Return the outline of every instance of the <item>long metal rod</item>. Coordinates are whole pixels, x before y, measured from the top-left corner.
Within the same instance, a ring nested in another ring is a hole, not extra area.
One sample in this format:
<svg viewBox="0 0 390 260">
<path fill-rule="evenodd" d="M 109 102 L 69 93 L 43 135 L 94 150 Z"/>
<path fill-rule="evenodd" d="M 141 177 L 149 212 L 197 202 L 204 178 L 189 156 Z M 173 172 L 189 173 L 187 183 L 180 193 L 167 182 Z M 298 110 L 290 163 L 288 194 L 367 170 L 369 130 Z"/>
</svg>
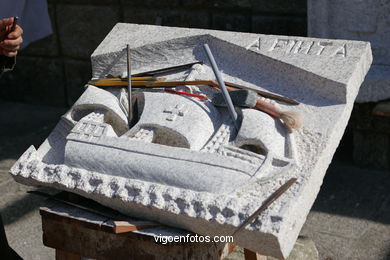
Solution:
<svg viewBox="0 0 390 260">
<path fill-rule="evenodd" d="M 131 63 L 130 50 L 130 46 L 128 43 L 127 48 L 127 68 L 128 80 L 128 84 L 127 89 L 128 87 L 128 121 L 129 127 L 131 126 L 132 118 L 133 118 L 132 99 L 132 92 L 131 73 Z"/>
<path fill-rule="evenodd" d="M 249 217 L 233 232 L 232 236 L 236 235 L 237 233 L 241 231 L 249 224 L 261 213 L 265 210 L 278 198 L 285 192 L 296 182 L 297 178 L 292 178 L 289 180 L 268 197 L 258 209 Z"/>
<path fill-rule="evenodd" d="M 205 50 L 211 65 L 216 78 L 223 95 L 224 99 L 227 104 L 227 105 L 230 115 L 237 130 L 239 129 L 237 121 L 238 117 L 237 113 L 235 110 L 233 103 L 225 85 L 220 72 L 214 58 L 208 45 L 209 44 L 204 44 L 203 46 Z"/>
<path fill-rule="evenodd" d="M 155 70 L 142 72 L 131 75 L 133 76 L 153 76 L 164 73 L 180 71 L 186 70 L 192 67 L 193 65 L 198 64 L 203 64 L 203 61 L 196 61 L 198 62 L 194 62 L 186 64 L 169 67 L 164 68 Z"/>
</svg>

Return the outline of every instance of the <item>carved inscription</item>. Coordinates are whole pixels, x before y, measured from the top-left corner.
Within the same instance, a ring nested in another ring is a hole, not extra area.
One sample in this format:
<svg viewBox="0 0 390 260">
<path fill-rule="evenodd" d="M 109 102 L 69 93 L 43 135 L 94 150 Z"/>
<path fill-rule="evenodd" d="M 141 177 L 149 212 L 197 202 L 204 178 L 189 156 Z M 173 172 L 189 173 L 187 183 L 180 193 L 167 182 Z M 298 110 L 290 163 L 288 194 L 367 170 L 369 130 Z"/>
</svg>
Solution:
<svg viewBox="0 0 390 260">
<path fill-rule="evenodd" d="M 343 46 L 337 49 L 334 55 L 335 56 L 340 56 L 345 57 L 347 56 L 347 52 L 346 45 L 345 43 Z"/>
<path fill-rule="evenodd" d="M 260 46 L 261 38 L 258 38 L 255 42 L 249 45 L 246 49 L 249 50 L 256 51 L 260 51 Z"/>
<path fill-rule="evenodd" d="M 268 44 L 268 49 L 265 44 L 261 47 L 269 52 L 283 52 L 286 54 L 302 54 L 309 55 L 326 56 L 347 57 L 347 48 L 346 44 L 335 43 L 330 41 L 323 41 L 319 40 L 317 41 L 309 40 L 305 40 L 283 39 L 279 38 L 275 39 L 271 45 Z M 260 50 L 260 43 L 261 39 L 260 38 L 247 47 L 247 49 L 252 51 L 259 52 Z"/>
</svg>

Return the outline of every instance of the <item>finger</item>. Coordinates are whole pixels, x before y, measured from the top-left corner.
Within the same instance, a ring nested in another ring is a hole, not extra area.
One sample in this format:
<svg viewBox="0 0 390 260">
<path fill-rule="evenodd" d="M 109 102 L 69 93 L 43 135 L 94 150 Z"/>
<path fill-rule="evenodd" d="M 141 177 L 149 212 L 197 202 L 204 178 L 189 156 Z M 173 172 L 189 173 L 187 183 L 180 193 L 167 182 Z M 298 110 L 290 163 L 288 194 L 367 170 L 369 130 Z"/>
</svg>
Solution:
<svg viewBox="0 0 390 260">
<path fill-rule="evenodd" d="M 16 25 L 15 30 L 12 32 L 8 34 L 7 38 L 10 39 L 15 39 L 19 37 L 23 34 L 23 29 L 18 25 Z"/>
<path fill-rule="evenodd" d="M 0 34 L 2 34 L 6 33 L 8 28 L 11 23 L 12 25 L 13 19 L 14 18 L 4 18 L 6 19 L 1 19 L 0 22 Z"/>
<path fill-rule="evenodd" d="M 0 24 L 1 28 L 5 28 L 4 27 L 12 25 L 13 23 L 14 18 L 5 18 L 0 20 Z"/>
<path fill-rule="evenodd" d="M 2 46 L 0 47 L 6 51 L 16 51 L 20 49 L 20 45 L 16 45 L 18 46 Z"/>
<path fill-rule="evenodd" d="M 13 21 L 14 18 L 4 18 L 6 19 L 2 19 L 0 23 L 0 31 L 8 31 L 12 25 Z"/>
<path fill-rule="evenodd" d="M 17 55 L 18 51 L 8 51 L 4 50 L 3 53 L 5 56 L 9 57 L 13 57 Z"/>
<path fill-rule="evenodd" d="M 19 38 L 12 40 L 4 40 L 4 41 L 0 43 L 0 47 L 1 46 L 4 48 L 14 48 L 20 45 L 23 41 L 22 37 L 19 37 Z"/>
</svg>

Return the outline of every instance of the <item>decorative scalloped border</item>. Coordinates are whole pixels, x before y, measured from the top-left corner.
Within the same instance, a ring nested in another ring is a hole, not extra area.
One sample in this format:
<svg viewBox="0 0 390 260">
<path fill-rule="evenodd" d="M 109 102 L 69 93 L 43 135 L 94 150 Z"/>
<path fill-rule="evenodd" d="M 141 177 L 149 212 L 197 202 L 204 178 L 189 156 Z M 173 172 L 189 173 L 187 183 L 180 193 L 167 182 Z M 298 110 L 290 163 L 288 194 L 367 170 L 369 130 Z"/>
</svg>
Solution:
<svg viewBox="0 0 390 260">
<path fill-rule="evenodd" d="M 125 203 L 133 203 L 149 207 L 175 214 L 181 214 L 193 218 L 201 218 L 207 221 L 214 221 L 220 224 L 225 224 L 237 227 L 255 210 L 252 204 L 245 197 L 245 201 L 230 196 L 210 193 L 189 191 L 175 187 L 120 177 L 93 172 L 82 169 L 69 167 L 65 165 L 54 165 L 42 163 L 37 156 L 35 148 L 31 146 L 14 165 L 10 171 L 13 176 L 26 179 L 26 183 L 33 181 L 43 185 L 54 185 L 69 190 L 76 190 L 97 196 L 102 196 L 109 199 L 118 199 Z M 261 226 L 261 221 L 254 221 L 251 226 L 250 230 L 260 230 Z"/>
</svg>

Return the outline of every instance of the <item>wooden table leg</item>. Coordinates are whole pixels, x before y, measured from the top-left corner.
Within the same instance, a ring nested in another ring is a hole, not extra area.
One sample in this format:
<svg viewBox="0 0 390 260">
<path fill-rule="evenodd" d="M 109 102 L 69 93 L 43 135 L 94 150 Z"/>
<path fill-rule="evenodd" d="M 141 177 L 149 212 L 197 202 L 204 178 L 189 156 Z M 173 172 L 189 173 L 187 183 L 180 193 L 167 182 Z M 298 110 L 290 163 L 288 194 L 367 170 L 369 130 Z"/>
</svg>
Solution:
<svg viewBox="0 0 390 260">
<path fill-rule="evenodd" d="M 259 254 L 257 253 L 244 248 L 244 252 L 245 260 L 267 260 L 267 257 Z"/>
<path fill-rule="evenodd" d="M 56 249 L 56 260 L 81 260 L 81 256 L 65 251 L 61 251 L 63 250 Z"/>
</svg>

